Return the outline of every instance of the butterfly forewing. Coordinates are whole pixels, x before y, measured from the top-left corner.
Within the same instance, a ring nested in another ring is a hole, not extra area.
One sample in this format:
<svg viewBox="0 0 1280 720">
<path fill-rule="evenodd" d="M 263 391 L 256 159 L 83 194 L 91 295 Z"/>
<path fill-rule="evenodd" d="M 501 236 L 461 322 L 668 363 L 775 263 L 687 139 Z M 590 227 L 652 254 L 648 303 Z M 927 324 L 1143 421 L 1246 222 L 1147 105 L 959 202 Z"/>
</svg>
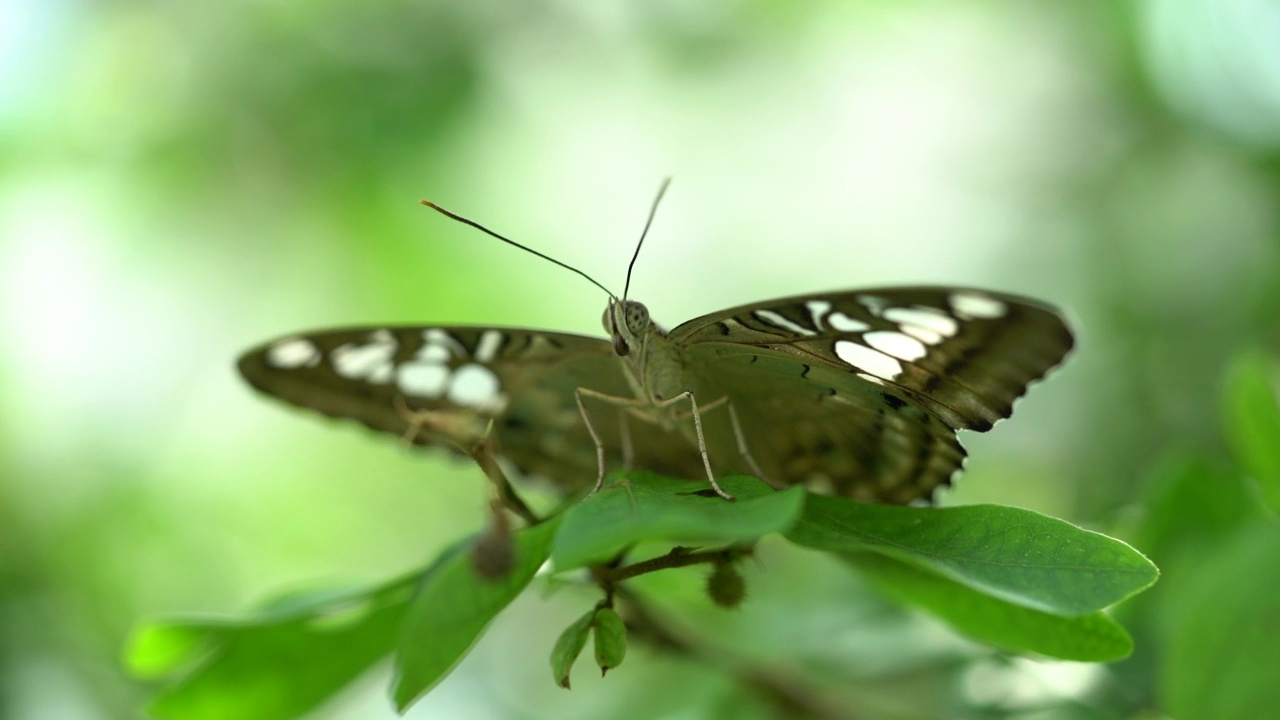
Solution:
<svg viewBox="0 0 1280 720">
<path fill-rule="evenodd" d="M 813 363 L 852 373 L 866 382 L 891 385 L 919 401 L 953 427 L 982 431 L 1011 414 L 1013 401 L 1026 392 L 1027 385 L 1061 362 L 1074 340 L 1060 314 L 1027 298 L 978 290 L 924 287 L 920 288 L 892 288 L 790 298 L 727 310 L 690 321 L 672 330 L 671 339 L 685 346 L 710 341 L 769 348 Z"/>
<path fill-rule="evenodd" d="M 1059 314 L 1033 301 L 1015 296 L 957 288 L 893 288 L 799 297 L 734 308 L 690 321 L 673 330 L 669 338 L 682 346 L 687 380 L 703 401 L 727 395 L 735 403 L 747 444 L 768 480 L 785 484 L 819 481 L 841 495 L 897 502 L 928 497 L 935 486 L 946 483 L 963 462 L 964 453 L 955 436 L 955 429 L 985 430 L 1012 413 L 1012 404 L 1030 384 L 1060 362 L 1072 345 L 1072 336 Z M 735 445 L 721 430 L 707 443 L 718 457 L 736 458 Z"/>
<path fill-rule="evenodd" d="M 631 391 L 608 341 L 567 334 L 516 329 L 461 327 L 394 327 L 318 331 L 283 338 L 245 353 L 238 362 L 239 373 L 256 389 L 290 403 L 335 417 L 355 420 L 373 429 L 408 438 L 418 445 L 439 445 L 457 451 L 460 443 L 492 430 L 496 454 L 511 461 L 524 473 L 544 476 L 567 488 L 587 487 L 595 479 L 596 461 L 593 442 L 585 428 L 573 395 L 576 387 L 589 387 L 613 394 Z M 634 423 L 627 427 L 636 462 L 663 472 L 694 476 L 700 466 L 685 444 L 653 425 Z M 599 412 L 593 417 L 610 450 L 609 460 L 620 463 L 621 432 L 616 412 Z M 414 414 L 427 411 L 447 421 L 446 427 L 413 427 Z"/>
</svg>

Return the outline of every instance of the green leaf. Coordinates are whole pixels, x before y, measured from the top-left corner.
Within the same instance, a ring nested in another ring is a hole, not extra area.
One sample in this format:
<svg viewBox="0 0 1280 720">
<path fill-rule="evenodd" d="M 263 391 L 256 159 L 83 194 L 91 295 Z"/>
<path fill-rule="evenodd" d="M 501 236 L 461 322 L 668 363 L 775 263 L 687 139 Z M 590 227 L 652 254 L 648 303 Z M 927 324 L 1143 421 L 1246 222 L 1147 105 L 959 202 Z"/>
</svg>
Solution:
<svg viewBox="0 0 1280 720">
<path fill-rule="evenodd" d="M 1181 720 L 1249 720 L 1263 716 L 1280 705 L 1280 684 L 1276 680 L 1280 659 L 1280 549 L 1280 526 L 1273 523 L 1241 531 L 1235 538 L 1214 548 L 1212 560 L 1185 574 L 1172 575 L 1164 612 L 1165 654 L 1159 687 L 1163 702 L 1162 711 Z"/>
<path fill-rule="evenodd" d="M 401 712 L 442 680 L 465 655 L 495 616 L 526 587 L 549 554 L 551 541 L 556 532 L 558 521 L 554 520 L 513 533 L 516 561 L 510 572 L 501 578 L 485 579 L 477 573 L 467 553 L 453 553 L 424 579 L 407 612 L 395 659 L 396 677 L 393 686 L 393 698 Z"/>
<path fill-rule="evenodd" d="M 605 607 L 598 609 L 592 622 L 594 633 L 594 657 L 603 677 L 610 669 L 618 667 L 624 660 L 626 652 L 626 628 L 619 614 L 612 608 Z"/>
<path fill-rule="evenodd" d="M 212 632 L 208 627 L 176 621 L 152 623 L 138 628 L 129 641 L 124 660 L 127 669 L 133 676 L 142 679 L 158 679 L 178 673 L 184 666 L 195 663 L 200 657 L 209 653 L 215 643 Z"/>
<path fill-rule="evenodd" d="M 1133 540 L 1172 574 L 1176 569 L 1167 566 L 1185 552 L 1198 553 L 1235 534 L 1240 527 L 1265 520 L 1268 515 L 1251 484 L 1237 472 L 1217 467 L 1195 457 L 1176 455 L 1162 460 L 1149 475 L 1141 520 L 1137 525 Z"/>
<path fill-rule="evenodd" d="M 585 614 L 567 628 L 559 637 L 556 642 L 551 655 L 551 664 L 554 678 L 557 685 L 565 689 L 570 689 L 570 674 L 571 668 L 585 646 L 596 611 L 594 609 Z"/>
<path fill-rule="evenodd" d="M 709 488 L 703 483 L 636 472 L 630 473 L 570 508 L 566 513 L 552 553 L 556 571 L 562 571 L 609 560 L 628 545 L 645 540 L 687 542 L 729 543 L 750 541 L 768 533 L 785 530 L 801 512 L 805 493 L 799 486 L 779 493 L 755 478 L 737 476 L 718 479 L 719 484 L 738 499 L 732 502 L 713 495 L 709 497 L 696 494 Z"/>
<path fill-rule="evenodd" d="M 1272 510 L 1280 511 L 1280 404 L 1277 393 L 1277 378 L 1280 374 L 1275 360 L 1257 351 L 1241 355 L 1232 363 L 1227 372 L 1224 398 L 1226 434 L 1233 450 L 1246 473 L 1258 482 L 1267 503 Z"/>
<path fill-rule="evenodd" d="M 847 499 L 810 495 L 801 517 L 784 536 L 797 544 L 837 553 L 872 551 L 882 553 L 949 578 L 968 587 L 1032 609 L 1067 616 L 1086 615 L 1113 604 L 1153 584 L 1159 573 L 1152 563 L 1124 542 L 1031 511 L 997 505 L 979 505 L 948 508 L 919 508 L 862 503 Z"/>
<path fill-rule="evenodd" d="M 391 650 L 418 573 L 370 590 L 337 594 L 327 592 L 293 597 L 254 617 L 243 619 L 196 619 L 152 624 L 137 631 L 126 653 L 126 663 L 134 673 L 149 678 L 176 676 L 172 684 L 158 691 L 148 709 L 153 717 L 210 720 L 232 717 L 249 720 L 282 720 L 296 717 L 311 710 Z"/>
<path fill-rule="evenodd" d="M 1063 617 L 1008 603 L 931 572 L 877 553 L 863 552 L 845 557 L 885 593 L 898 600 L 927 610 L 970 638 L 1007 650 L 1037 653 L 1065 660 L 1096 662 L 1118 660 L 1132 653 L 1132 642 L 1125 630 L 1101 611 L 1077 617 Z"/>
</svg>

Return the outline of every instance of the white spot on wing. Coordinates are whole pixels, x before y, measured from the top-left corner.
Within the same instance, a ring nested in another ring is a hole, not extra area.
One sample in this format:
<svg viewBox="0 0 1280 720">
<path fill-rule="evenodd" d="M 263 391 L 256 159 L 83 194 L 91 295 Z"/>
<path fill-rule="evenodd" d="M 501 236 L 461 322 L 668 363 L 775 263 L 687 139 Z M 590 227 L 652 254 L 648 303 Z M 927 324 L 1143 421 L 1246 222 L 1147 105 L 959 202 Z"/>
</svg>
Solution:
<svg viewBox="0 0 1280 720">
<path fill-rule="evenodd" d="M 843 312 L 837 311 L 830 314 L 826 319 L 829 326 L 836 330 L 844 332 L 862 332 L 870 329 L 870 325 L 862 321 L 851 318 L 846 315 Z"/>
<path fill-rule="evenodd" d="M 815 331 L 804 327 L 773 311 L 761 309 L 752 312 L 758 319 L 798 334 L 806 336 L 812 336 L 817 334 Z"/>
<path fill-rule="evenodd" d="M 931 329 L 916 325 L 902 325 L 901 329 L 903 333 L 919 341 L 928 345 L 940 345 L 945 339 L 941 334 Z"/>
<path fill-rule="evenodd" d="M 879 318 L 888 304 L 887 300 L 879 296 L 873 295 L 859 295 L 857 298 L 858 302 L 864 306 L 869 312 Z"/>
<path fill-rule="evenodd" d="M 835 352 L 840 359 L 862 371 L 883 379 L 893 379 L 902 373 L 902 365 L 898 360 L 882 352 L 851 341 L 840 340 L 835 343 Z"/>
<path fill-rule="evenodd" d="M 502 335 L 499 331 L 493 330 L 485 330 L 482 334 L 478 342 L 475 357 L 476 361 L 485 364 L 490 363 L 495 358 L 502 341 Z"/>
<path fill-rule="evenodd" d="M 367 382 L 375 384 L 385 384 L 392 381 L 394 369 L 390 363 L 384 363 L 373 368 L 366 378 Z"/>
<path fill-rule="evenodd" d="M 489 369 L 479 364 L 472 363 L 461 366 L 456 370 L 448 391 L 448 398 L 453 404 L 497 411 L 505 401 L 500 392 L 500 384 L 497 376 Z"/>
<path fill-rule="evenodd" d="M 986 295 L 975 292 L 956 292 L 951 295 L 950 301 L 953 311 L 962 318 L 969 318 L 988 319 L 1002 317 L 1007 313 L 1007 306 L 1001 301 Z"/>
<path fill-rule="evenodd" d="M 445 365 L 422 362 L 411 362 L 403 365 L 398 369 L 397 384 L 404 393 L 413 395 L 429 397 L 439 397 L 444 393 L 452 372 Z"/>
<path fill-rule="evenodd" d="M 821 329 L 823 325 L 823 318 L 831 309 L 831 303 L 821 300 L 814 300 L 806 302 L 806 307 L 810 314 L 815 327 Z"/>
<path fill-rule="evenodd" d="M 397 345 L 390 333 L 374 333 L 370 335 L 371 343 L 362 345 L 345 345 L 333 350 L 332 359 L 335 371 L 345 378 L 352 380 L 363 380 L 375 383 L 386 383 L 392 379 L 392 371 L 391 360 Z"/>
<path fill-rule="evenodd" d="M 321 355 L 317 347 L 311 341 L 301 338 L 295 338 L 279 342 L 267 349 L 266 358 L 270 365 L 282 368 L 296 368 L 304 366 L 312 367 L 319 363 Z"/>
<path fill-rule="evenodd" d="M 902 331 L 928 344 L 937 344 L 947 337 L 955 336 L 960 326 L 955 319 L 941 311 L 934 308 L 916 306 L 908 308 L 891 308 L 885 311 L 884 318 L 899 324 Z"/>
<path fill-rule="evenodd" d="M 884 386 L 887 384 L 879 378 L 869 374 L 861 372 L 855 374 L 860 378 L 877 385 Z"/>
<path fill-rule="evenodd" d="M 466 351 L 461 344 L 445 330 L 438 328 L 430 328 L 423 332 L 424 344 L 417 353 L 417 359 L 427 362 L 440 363 L 447 363 L 455 357 L 464 356 Z"/>
<path fill-rule="evenodd" d="M 442 345 L 432 344 L 428 344 L 421 347 L 417 354 L 417 359 L 428 363 L 441 364 L 445 364 L 453 357 L 448 347 Z"/>
<path fill-rule="evenodd" d="M 875 349 L 901 360 L 912 361 L 919 359 L 925 356 L 927 352 L 925 345 L 919 340 L 903 333 L 887 331 L 878 331 L 864 334 L 863 339 Z"/>
<path fill-rule="evenodd" d="M 459 342 L 446 331 L 440 328 L 430 328 L 424 331 L 424 340 L 428 346 L 441 346 L 446 348 L 453 354 L 460 355 L 464 354 L 465 350 Z"/>
</svg>

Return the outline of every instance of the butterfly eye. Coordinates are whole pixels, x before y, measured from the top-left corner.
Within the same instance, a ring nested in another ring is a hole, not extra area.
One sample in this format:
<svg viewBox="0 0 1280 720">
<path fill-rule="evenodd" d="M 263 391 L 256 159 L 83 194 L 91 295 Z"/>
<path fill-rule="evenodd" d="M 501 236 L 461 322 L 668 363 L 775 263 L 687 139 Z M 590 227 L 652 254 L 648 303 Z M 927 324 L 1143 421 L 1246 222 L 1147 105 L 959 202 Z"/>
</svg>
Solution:
<svg viewBox="0 0 1280 720">
<path fill-rule="evenodd" d="M 625 320 L 627 328 L 630 332 L 637 335 L 642 333 L 648 328 L 649 322 L 649 316 L 646 308 L 643 304 L 636 302 L 628 302 L 625 311 Z"/>
</svg>

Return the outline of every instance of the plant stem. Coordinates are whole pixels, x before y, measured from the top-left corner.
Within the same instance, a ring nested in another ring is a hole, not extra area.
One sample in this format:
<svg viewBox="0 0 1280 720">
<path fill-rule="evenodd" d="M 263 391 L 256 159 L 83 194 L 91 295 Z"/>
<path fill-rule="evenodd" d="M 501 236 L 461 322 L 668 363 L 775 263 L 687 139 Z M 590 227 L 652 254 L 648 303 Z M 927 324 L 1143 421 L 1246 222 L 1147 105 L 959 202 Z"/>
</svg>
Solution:
<svg viewBox="0 0 1280 720">
<path fill-rule="evenodd" d="M 672 568 L 685 567 L 698 564 L 727 562 L 732 559 L 733 554 L 742 550 L 723 549 L 695 552 L 682 551 L 678 548 L 664 555 L 622 567 L 605 567 L 597 570 L 597 577 L 601 582 L 615 585 L 625 580 L 649 573 Z"/>
<path fill-rule="evenodd" d="M 505 506 L 523 519 L 531 526 L 540 523 L 541 519 L 535 514 L 515 491 L 499 465 L 487 439 L 470 448 L 468 452 L 490 480 L 497 492 L 498 497 Z"/>
</svg>

